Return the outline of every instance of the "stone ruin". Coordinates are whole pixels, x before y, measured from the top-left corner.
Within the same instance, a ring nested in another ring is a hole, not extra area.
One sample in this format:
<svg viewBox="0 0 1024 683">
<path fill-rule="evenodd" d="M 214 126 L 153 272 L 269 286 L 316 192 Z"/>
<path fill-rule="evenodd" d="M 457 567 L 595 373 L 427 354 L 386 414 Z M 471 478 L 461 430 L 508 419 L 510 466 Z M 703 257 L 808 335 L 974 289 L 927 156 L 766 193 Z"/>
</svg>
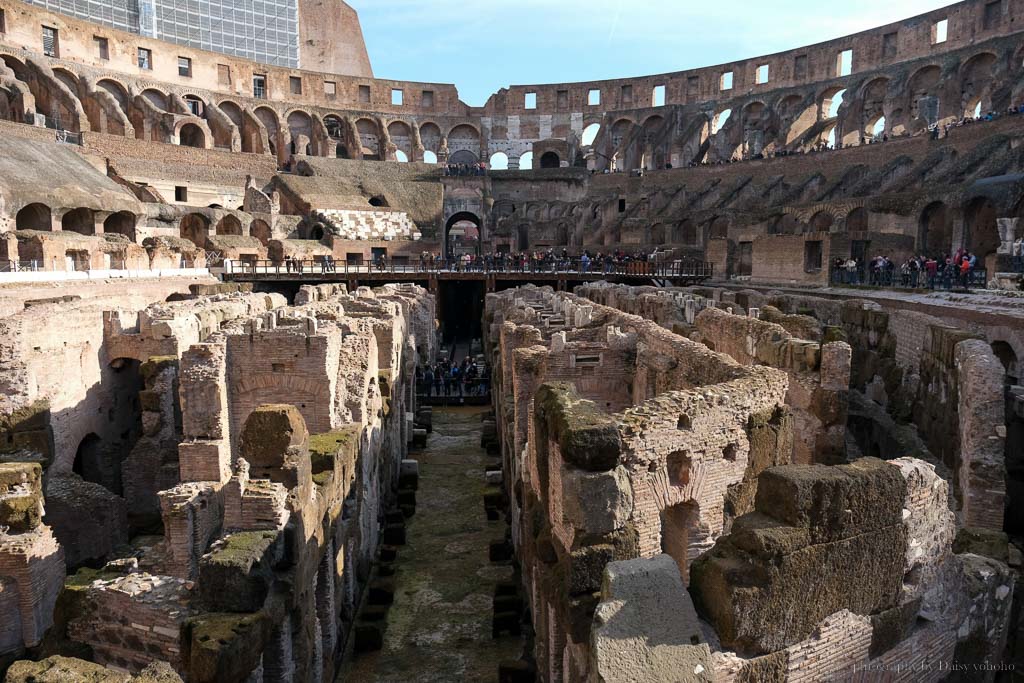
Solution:
<svg viewBox="0 0 1024 683">
<path fill-rule="evenodd" d="M 978 674 L 963 680 L 992 680 L 1013 656 L 1017 618 L 1012 607 L 1020 558 L 997 526 L 970 512 L 973 497 L 994 488 L 979 481 L 986 471 L 986 452 L 966 443 L 1002 421 L 983 424 L 975 406 L 987 396 L 983 377 L 961 378 L 961 396 L 943 400 L 965 428 L 959 458 L 976 457 L 959 477 L 925 446 L 911 453 L 894 446 L 880 458 L 862 454 L 847 426 L 852 394 L 862 394 L 855 377 L 863 371 L 864 341 L 805 315 L 786 314 L 762 301 L 762 310 L 706 289 L 672 290 L 596 284 L 578 287 L 575 295 L 530 286 L 487 296 L 486 346 L 495 360 L 495 440 L 500 444 L 511 537 L 535 634 L 536 676 L 545 681 L 721 681 L 880 680 L 904 672 L 905 680 L 957 680 L 957 665 Z M 957 347 L 947 372 L 986 360 L 969 344 Z"/>
<path fill-rule="evenodd" d="M 291 306 L 279 295 L 228 292 L 192 295 L 135 311 L 109 311 L 96 318 L 107 355 L 137 369 L 138 438 L 129 450 L 99 449 L 88 462 L 77 456 L 74 466 L 63 449 L 65 424 L 37 417 L 34 422 L 45 434 L 46 453 L 17 452 L 22 461 L 0 463 L 0 651 L 8 663 L 20 655 L 45 660 L 12 664 L 7 680 L 330 681 L 358 639 L 357 612 L 376 581 L 379 547 L 401 535 L 404 516 L 415 511 L 415 498 L 398 508 L 399 477 L 415 479 L 415 462 L 404 459 L 416 433 L 413 378 L 418 364 L 434 356 L 434 299 L 418 286 L 391 285 L 347 293 L 343 285 L 304 286 Z M 119 473 L 121 496 L 106 486 Z M 23 429 L 33 419 L 21 419 L 13 429 Z"/>
</svg>

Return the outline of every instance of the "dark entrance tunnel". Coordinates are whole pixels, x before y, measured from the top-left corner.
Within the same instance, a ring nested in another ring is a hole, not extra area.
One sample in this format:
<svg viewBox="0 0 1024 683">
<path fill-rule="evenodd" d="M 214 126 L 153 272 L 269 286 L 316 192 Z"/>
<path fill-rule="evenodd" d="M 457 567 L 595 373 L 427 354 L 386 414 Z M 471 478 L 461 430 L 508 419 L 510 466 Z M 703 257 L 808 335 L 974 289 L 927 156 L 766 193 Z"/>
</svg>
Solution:
<svg viewBox="0 0 1024 683">
<path fill-rule="evenodd" d="M 482 319 L 486 284 L 482 281 L 440 281 L 438 285 L 437 315 L 440 323 L 443 340 L 446 344 L 471 341 L 482 337 Z"/>
</svg>

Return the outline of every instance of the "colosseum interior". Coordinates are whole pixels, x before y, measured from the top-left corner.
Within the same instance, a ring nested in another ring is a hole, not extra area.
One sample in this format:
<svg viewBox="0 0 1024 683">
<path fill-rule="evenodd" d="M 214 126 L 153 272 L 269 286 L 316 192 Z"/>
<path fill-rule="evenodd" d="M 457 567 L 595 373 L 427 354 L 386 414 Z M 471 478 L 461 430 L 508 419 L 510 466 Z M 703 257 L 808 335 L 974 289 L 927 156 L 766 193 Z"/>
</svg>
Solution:
<svg viewBox="0 0 1024 683">
<path fill-rule="evenodd" d="M 269 65 L 116 29 L 17 0 L 0 0 L 0 676 L 10 683 L 288 683 L 446 681 L 549 682 L 1016 681 L 1024 667 L 1024 253 L 1024 0 L 970 0 L 832 41 L 712 67 L 623 80 L 502 87 L 481 108 L 463 104 L 454 85 L 374 79 L 356 13 L 341 1 L 298 3 L 304 62 L 323 71 Z"/>
</svg>

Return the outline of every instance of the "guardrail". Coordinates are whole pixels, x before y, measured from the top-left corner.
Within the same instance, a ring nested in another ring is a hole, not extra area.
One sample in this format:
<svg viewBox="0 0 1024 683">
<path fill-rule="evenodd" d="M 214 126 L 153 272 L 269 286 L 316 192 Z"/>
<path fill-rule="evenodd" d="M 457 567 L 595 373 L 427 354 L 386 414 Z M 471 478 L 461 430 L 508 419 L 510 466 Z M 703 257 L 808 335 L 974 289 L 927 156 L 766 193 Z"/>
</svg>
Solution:
<svg viewBox="0 0 1024 683">
<path fill-rule="evenodd" d="M 857 287 L 877 287 L 875 288 L 946 290 L 959 289 L 986 288 L 988 283 L 987 270 L 983 268 L 976 268 L 965 274 L 945 268 L 931 277 L 924 271 L 905 273 L 894 271 L 872 272 L 868 273 L 863 270 L 848 271 L 845 267 L 833 267 L 830 273 L 830 284 Z"/>
<path fill-rule="evenodd" d="M 663 278 L 693 278 L 706 279 L 713 276 L 714 268 L 713 263 L 687 259 L 657 263 L 637 260 L 599 263 L 592 259 L 555 259 L 546 260 L 525 260 L 490 262 L 482 260 L 468 263 L 459 259 L 414 261 L 395 259 L 382 259 L 371 262 L 352 262 L 321 259 L 273 261 L 269 260 L 244 261 L 224 260 L 224 274 L 241 275 L 264 275 L 276 277 L 375 274 L 416 275 L 451 274 L 509 275 L 527 277 L 534 275 L 576 275 L 590 277 L 606 275 Z"/>
<path fill-rule="evenodd" d="M 35 260 L 23 261 L 5 260 L 0 262 L 0 272 L 34 272 L 40 270 L 40 262 Z"/>
</svg>

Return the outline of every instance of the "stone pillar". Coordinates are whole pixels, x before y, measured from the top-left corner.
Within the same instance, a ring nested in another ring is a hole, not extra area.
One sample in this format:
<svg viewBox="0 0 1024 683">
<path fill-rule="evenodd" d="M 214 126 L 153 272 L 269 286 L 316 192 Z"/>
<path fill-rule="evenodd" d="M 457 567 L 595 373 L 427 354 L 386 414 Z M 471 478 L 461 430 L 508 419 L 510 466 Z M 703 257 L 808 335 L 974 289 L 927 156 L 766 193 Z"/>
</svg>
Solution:
<svg viewBox="0 0 1024 683">
<path fill-rule="evenodd" d="M 1017 227 L 1020 219 L 1016 217 L 1010 218 L 997 218 L 997 227 L 1001 243 L 997 251 L 998 254 L 1003 254 L 1007 255 L 1012 254 L 1012 248 L 1017 236 Z"/>
<path fill-rule="evenodd" d="M 181 405 L 184 441 L 179 445 L 179 467 L 182 482 L 225 482 L 231 477 L 229 421 L 226 384 L 226 345 L 222 343 L 206 343 L 192 345 L 182 356 L 179 392 Z"/>
</svg>

